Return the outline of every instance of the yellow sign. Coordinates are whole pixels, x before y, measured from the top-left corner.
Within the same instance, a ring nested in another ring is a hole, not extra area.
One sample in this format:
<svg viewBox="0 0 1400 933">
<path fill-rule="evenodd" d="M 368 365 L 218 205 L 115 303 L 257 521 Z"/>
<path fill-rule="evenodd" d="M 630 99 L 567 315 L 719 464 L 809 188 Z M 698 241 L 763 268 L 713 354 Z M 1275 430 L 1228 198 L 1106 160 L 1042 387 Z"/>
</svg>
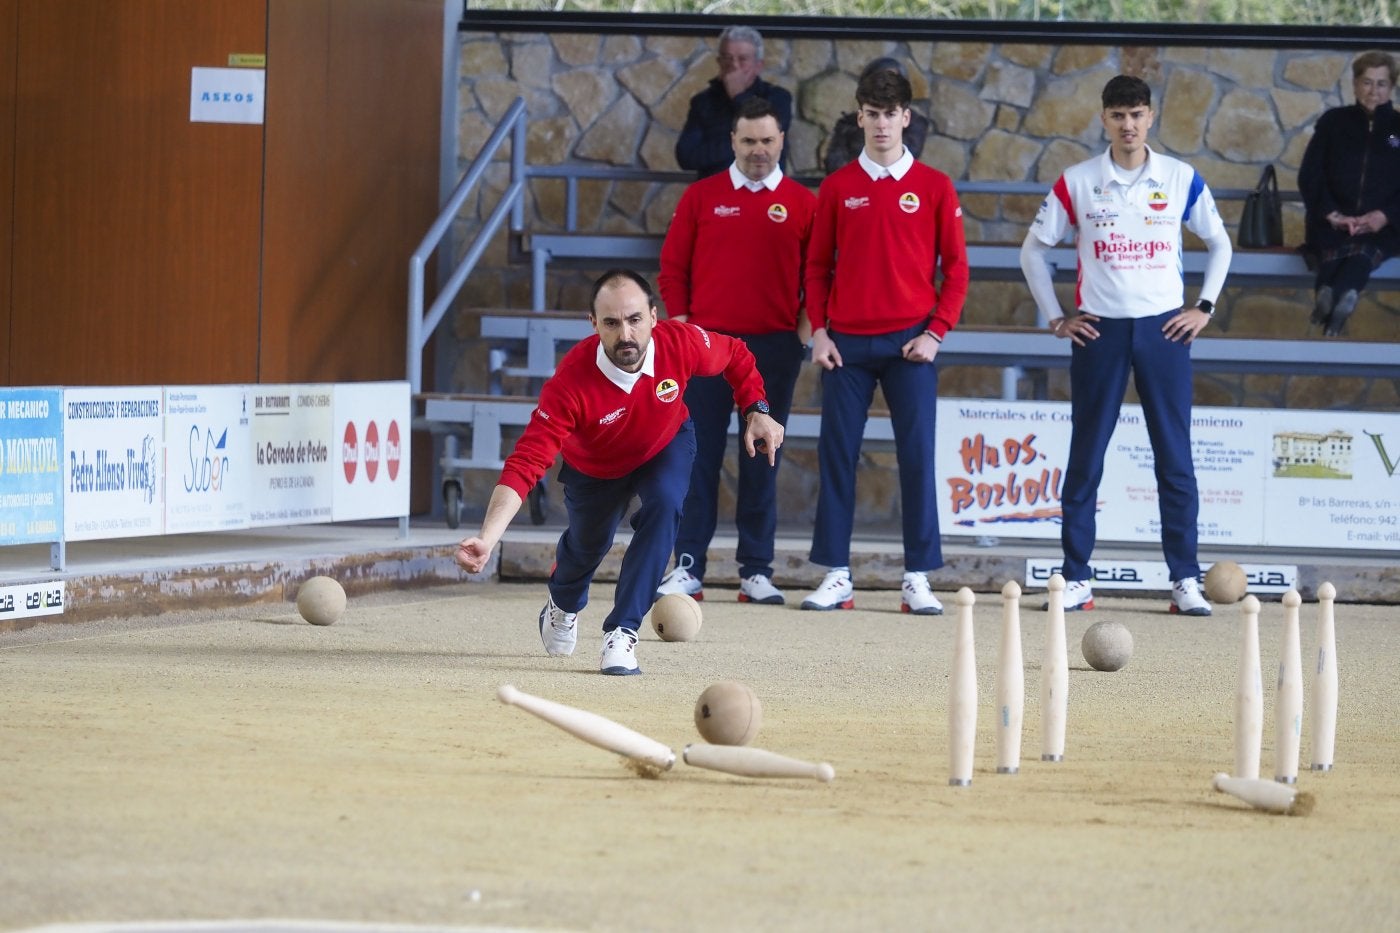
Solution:
<svg viewBox="0 0 1400 933">
<path fill-rule="evenodd" d="M 230 53 L 228 56 L 228 67 L 243 67 L 264 68 L 266 65 L 266 55 L 263 53 Z"/>
</svg>

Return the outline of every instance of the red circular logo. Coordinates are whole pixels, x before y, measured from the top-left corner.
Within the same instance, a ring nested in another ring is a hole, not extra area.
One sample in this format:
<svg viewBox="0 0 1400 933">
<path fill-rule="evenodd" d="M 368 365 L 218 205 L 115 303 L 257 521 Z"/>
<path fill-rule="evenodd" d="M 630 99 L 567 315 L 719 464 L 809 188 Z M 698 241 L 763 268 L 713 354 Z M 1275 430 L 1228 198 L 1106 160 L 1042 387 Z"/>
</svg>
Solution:
<svg viewBox="0 0 1400 933">
<path fill-rule="evenodd" d="M 364 450 L 365 469 L 368 482 L 374 482 L 378 472 L 381 453 L 380 449 L 378 428 L 374 421 L 370 421 L 366 428 Z"/>
<path fill-rule="evenodd" d="M 357 433 L 353 422 L 347 422 L 342 443 L 342 461 L 347 483 L 353 483 L 356 473 L 359 455 Z"/>
<path fill-rule="evenodd" d="M 387 440 L 385 452 L 388 474 L 390 482 L 396 481 L 399 470 L 401 457 L 400 433 L 396 420 L 391 420 L 387 433 Z"/>
</svg>

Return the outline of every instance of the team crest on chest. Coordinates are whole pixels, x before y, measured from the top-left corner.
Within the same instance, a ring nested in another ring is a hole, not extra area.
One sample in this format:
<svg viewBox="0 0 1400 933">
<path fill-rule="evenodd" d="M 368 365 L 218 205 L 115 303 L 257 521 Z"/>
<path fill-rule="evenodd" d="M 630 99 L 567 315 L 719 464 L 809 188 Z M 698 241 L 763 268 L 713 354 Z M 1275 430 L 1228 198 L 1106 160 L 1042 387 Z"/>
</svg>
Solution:
<svg viewBox="0 0 1400 933">
<path fill-rule="evenodd" d="M 1168 200 L 1166 194 L 1160 190 L 1155 190 L 1148 196 L 1148 205 L 1151 210 L 1159 212 L 1164 211 L 1168 205 Z"/>
<path fill-rule="evenodd" d="M 900 196 L 899 201 L 900 209 L 907 213 L 911 214 L 917 212 L 920 206 L 920 201 L 917 195 L 912 192 L 905 192 Z"/>
<path fill-rule="evenodd" d="M 770 220 L 776 223 L 784 223 L 788 218 L 788 211 L 784 204 L 777 203 L 768 207 L 767 211 L 767 215 Z"/>
<path fill-rule="evenodd" d="M 655 390 L 657 398 L 664 403 L 670 403 L 676 400 L 680 395 L 680 391 L 678 383 L 673 379 L 665 378 L 658 383 Z"/>
</svg>

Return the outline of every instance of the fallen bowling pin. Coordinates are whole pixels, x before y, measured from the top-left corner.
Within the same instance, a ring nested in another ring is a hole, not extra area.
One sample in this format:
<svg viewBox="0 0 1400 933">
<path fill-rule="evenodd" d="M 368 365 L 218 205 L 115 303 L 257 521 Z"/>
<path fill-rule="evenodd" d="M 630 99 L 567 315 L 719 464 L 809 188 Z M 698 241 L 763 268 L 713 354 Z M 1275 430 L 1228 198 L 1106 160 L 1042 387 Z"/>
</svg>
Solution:
<svg viewBox="0 0 1400 933">
<path fill-rule="evenodd" d="M 535 696 L 519 690 L 512 685 L 506 684 L 498 688 L 498 699 L 505 704 L 519 707 L 586 742 L 644 764 L 664 771 L 672 769 L 675 759 L 674 751 L 663 744 L 601 715 Z"/>
<path fill-rule="evenodd" d="M 762 749 L 746 746 L 727 746 L 704 744 L 689 744 L 683 748 L 683 760 L 689 765 L 741 776 L 756 777 L 808 777 L 828 783 L 835 779 L 835 771 L 827 762 L 814 763 L 792 758 Z"/>
<path fill-rule="evenodd" d="M 1216 791 L 1230 794 L 1257 809 L 1279 814 L 1305 816 L 1312 811 L 1315 802 L 1312 794 L 1297 791 L 1293 786 L 1269 780 L 1231 777 L 1223 773 L 1216 773 L 1211 784 Z"/>
</svg>

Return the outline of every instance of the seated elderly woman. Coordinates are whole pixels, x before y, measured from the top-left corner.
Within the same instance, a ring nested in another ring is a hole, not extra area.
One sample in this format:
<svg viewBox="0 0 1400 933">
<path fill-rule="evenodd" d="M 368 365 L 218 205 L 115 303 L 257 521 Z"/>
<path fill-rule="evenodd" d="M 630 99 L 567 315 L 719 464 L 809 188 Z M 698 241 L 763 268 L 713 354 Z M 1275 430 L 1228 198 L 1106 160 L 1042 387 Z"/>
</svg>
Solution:
<svg viewBox="0 0 1400 933">
<path fill-rule="evenodd" d="M 1390 102 L 1398 68 L 1393 56 L 1371 50 L 1358 56 L 1351 66 L 1356 104 L 1330 109 L 1319 118 L 1299 169 L 1298 184 L 1306 209 L 1305 241 L 1302 250 L 1316 266 L 1316 298 L 1311 323 L 1322 326 L 1326 336 L 1340 335 L 1373 271 L 1385 260 L 1400 253 L 1400 125 L 1400 118 Z"/>
</svg>

